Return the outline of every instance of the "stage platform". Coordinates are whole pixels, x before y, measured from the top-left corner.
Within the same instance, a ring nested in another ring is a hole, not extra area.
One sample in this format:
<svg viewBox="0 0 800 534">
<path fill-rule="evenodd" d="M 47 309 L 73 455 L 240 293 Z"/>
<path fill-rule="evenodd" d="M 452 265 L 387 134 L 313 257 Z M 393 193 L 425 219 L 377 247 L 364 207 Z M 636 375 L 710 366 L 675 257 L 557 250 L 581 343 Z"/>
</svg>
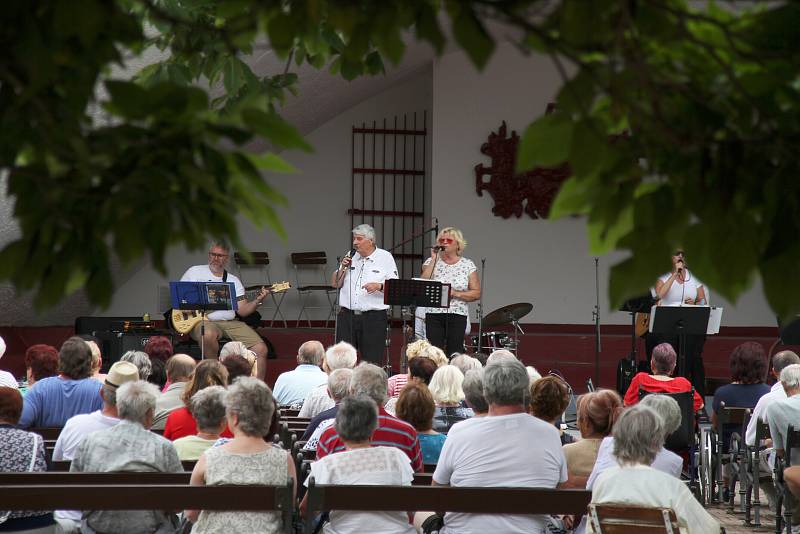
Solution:
<svg viewBox="0 0 800 534">
<path fill-rule="evenodd" d="M 590 324 L 543 324 L 529 323 L 521 325 L 525 333 L 519 335 L 518 357 L 527 365 L 534 365 L 543 375 L 553 369 L 563 374 L 577 392 L 585 392 L 587 379 L 592 378 L 599 387 L 615 387 L 618 360 L 631 352 L 630 325 L 605 325 L 601 327 L 601 348 L 599 372 L 599 381 L 595 380 L 595 345 L 594 326 Z M 776 344 L 778 328 L 764 327 L 723 327 L 718 335 L 708 337 L 704 351 L 704 359 L 707 377 L 721 381 L 729 380 L 729 355 L 733 348 L 746 341 L 760 342 L 766 350 L 774 352 L 784 347 Z M 278 374 L 296 367 L 295 355 L 300 344 L 309 340 L 318 340 L 327 346 L 333 342 L 333 328 L 304 328 L 290 324 L 290 328 L 274 328 L 264 327 L 260 330 L 276 348 L 277 358 L 269 360 L 267 378 L 268 384 L 273 384 Z M 57 347 L 74 332 L 73 326 L 49 326 L 45 327 L 0 327 L 0 332 L 7 344 L 7 353 L 0 361 L 0 369 L 7 370 L 19 377 L 24 376 L 24 353 L 27 347 L 36 343 L 47 343 Z M 403 342 L 399 325 L 391 330 L 389 353 L 394 372 L 399 371 L 399 355 Z M 640 360 L 644 352 L 644 341 L 637 338 L 637 350 Z M 512 336 L 511 328 L 496 328 L 492 331 L 503 331 Z M 477 325 L 473 325 L 473 332 L 477 332 Z M 789 347 L 799 351 L 800 347 Z"/>
</svg>

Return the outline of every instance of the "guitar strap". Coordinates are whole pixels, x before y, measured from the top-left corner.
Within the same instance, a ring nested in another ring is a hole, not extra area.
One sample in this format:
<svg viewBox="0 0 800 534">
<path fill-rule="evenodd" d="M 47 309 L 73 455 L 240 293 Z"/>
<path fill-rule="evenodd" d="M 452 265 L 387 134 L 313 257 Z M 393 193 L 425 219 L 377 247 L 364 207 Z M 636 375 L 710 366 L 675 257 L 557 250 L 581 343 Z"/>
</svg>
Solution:
<svg viewBox="0 0 800 534">
<path fill-rule="evenodd" d="M 223 272 L 222 282 L 225 283 L 227 282 L 227 278 L 228 274 L 227 270 L 224 269 Z"/>
</svg>

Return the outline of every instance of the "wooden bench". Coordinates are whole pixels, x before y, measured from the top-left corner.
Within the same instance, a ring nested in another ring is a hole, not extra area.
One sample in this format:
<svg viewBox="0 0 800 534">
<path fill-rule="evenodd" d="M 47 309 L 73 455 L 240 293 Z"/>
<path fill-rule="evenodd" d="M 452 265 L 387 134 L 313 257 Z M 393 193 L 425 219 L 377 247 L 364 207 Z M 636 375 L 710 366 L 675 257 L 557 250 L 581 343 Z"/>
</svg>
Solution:
<svg viewBox="0 0 800 534">
<path fill-rule="evenodd" d="M 310 532 L 314 513 L 329 510 L 346 511 L 422 511 L 431 510 L 453 512 L 487 514 L 571 514 L 580 515 L 584 513 L 591 499 L 591 492 L 584 490 L 561 490 L 538 488 L 516 488 L 502 487 L 480 488 L 469 487 L 425 486 L 316 485 L 312 477 L 309 481 L 306 521 L 306 532 Z"/>
<path fill-rule="evenodd" d="M 283 531 L 287 534 L 294 532 L 291 518 L 295 509 L 291 482 L 285 486 L 237 485 L 188 486 L 190 473 L 1 473 L 0 478 L 0 500 L 5 510 L 26 510 L 35 502 L 38 508 L 46 510 L 61 509 L 92 510 L 176 510 L 188 509 L 250 511 L 276 511 L 281 513 L 283 520 Z"/>
<path fill-rule="evenodd" d="M 71 461 L 53 461 L 49 462 L 48 467 L 48 472 L 70 472 Z M 183 467 L 184 471 L 188 472 L 192 472 L 196 464 L 196 460 L 185 460 L 181 462 Z"/>
</svg>

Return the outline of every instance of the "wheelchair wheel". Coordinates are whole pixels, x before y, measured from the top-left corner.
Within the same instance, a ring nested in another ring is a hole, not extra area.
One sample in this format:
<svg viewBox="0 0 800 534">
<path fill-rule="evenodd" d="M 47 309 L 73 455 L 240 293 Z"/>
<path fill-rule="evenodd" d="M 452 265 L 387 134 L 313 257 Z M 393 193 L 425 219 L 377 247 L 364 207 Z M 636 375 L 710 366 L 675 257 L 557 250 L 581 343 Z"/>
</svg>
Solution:
<svg viewBox="0 0 800 534">
<path fill-rule="evenodd" d="M 708 428 L 701 428 L 698 452 L 699 458 L 698 466 L 699 474 L 698 473 L 700 492 L 700 502 L 705 508 L 712 502 L 715 490 L 714 485 L 714 470 L 712 450 L 712 442 L 711 433 Z"/>
</svg>

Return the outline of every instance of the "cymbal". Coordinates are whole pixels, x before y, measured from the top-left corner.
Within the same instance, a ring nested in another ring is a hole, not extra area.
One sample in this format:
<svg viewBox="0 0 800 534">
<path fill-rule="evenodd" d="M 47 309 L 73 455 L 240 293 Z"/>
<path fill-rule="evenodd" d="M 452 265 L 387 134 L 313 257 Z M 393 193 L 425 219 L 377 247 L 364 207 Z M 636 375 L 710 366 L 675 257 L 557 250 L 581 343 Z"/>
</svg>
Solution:
<svg viewBox="0 0 800 534">
<path fill-rule="evenodd" d="M 532 303 L 526 303 L 522 302 L 505 306 L 493 311 L 483 318 L 483 327 L 489 327 L 500 326 L 517 321 L 531 312 L 533 307 Z"/>
</svg>

